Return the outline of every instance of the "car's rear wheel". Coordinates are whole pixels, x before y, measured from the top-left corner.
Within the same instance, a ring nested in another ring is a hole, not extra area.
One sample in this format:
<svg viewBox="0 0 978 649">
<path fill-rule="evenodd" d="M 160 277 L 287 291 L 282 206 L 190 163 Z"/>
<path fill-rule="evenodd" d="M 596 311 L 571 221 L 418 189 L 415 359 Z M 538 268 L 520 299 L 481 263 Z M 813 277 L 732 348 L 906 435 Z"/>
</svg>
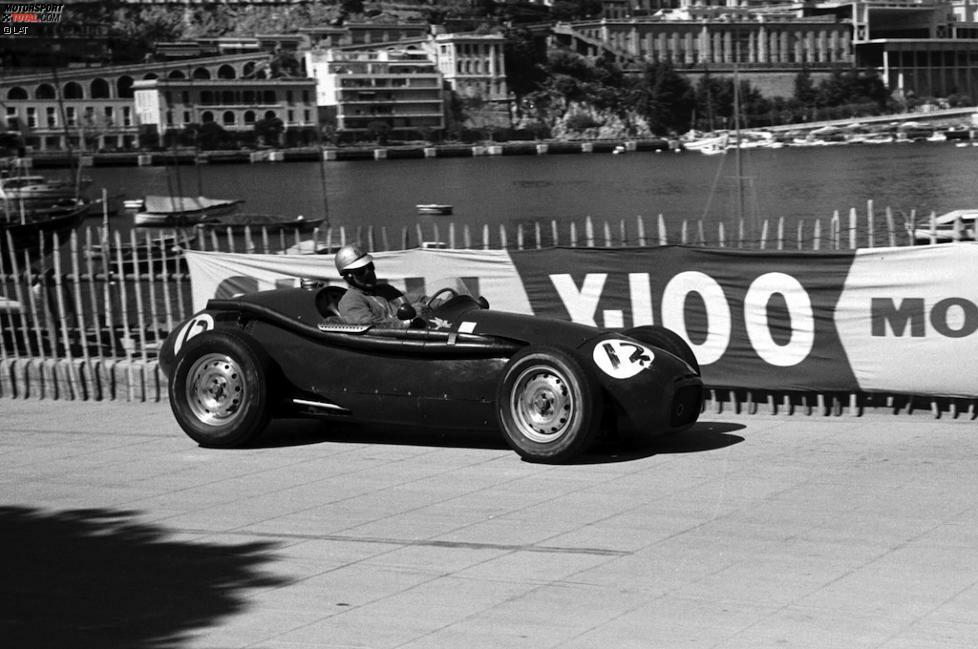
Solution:
<svg viewBox="0 0 978 649">
<path fill-rule="evenodd" d="M 225 448 L 242 446 L 254 440 L 266 427 L 270 418 L 268 374 L 269 364 L 261 350 L 246 337 L 228 331 L 214 330 L 194 336 L 185 346 L 175 364 L 169 388 L 170 404 L 177 421 L 186 434 L 203 446 Z"/>
<path fill-rule="evenodd" d="M 646 325 L 630 329 L 622 332 L 627 336 L 646 344 L 660 348 L 676 356 L 684 361 L 694 369 L 698 376 L 700 372 L 700 368 L 694 353 L 688 343 L 677 333 L 667 328 L 656 325 Z"/>
<path fill-rule="evenodd" d="M 529 347 L 515 354 L 506 367 L 497 391 L 497 416 L 499 424 L 510 446 L 525 459 L 537 462 L 558 462 L 565 461 L 584 451 L 592 444 L 599 430 L 603 406 L 599 389 L 590 373 L 572 356 L 559 349 L 547 347 Z"/>
</svg>

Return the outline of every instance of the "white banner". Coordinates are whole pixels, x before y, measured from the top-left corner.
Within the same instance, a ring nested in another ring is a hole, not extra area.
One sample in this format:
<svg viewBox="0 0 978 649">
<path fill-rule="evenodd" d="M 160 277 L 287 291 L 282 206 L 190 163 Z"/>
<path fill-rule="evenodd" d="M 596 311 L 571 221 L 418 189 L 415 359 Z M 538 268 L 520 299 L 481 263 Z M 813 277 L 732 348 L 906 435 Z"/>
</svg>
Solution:
<svg viewBox="0 0 978 649">
<path fill-rule="evenodd" d="M 837 330 L 861 390 L 971 397 L 978 395 L 978 370 L 974 367 L 978 354 L 978 244 L 957 243 L 932 246 L 858 250 L 834 313 Z"/>
<path fill-rule="evenodd" d="M 467 284 L 478 284 L 470 288 L 488 299 L 494 309 L 520 313 L 532 313 L 526 292 L 508 253 L 503 250 L 480 250 L 411 249 L 413 250 L 371 253 L 375 260 L 378 277 L 406 292 L 432 295 L 437 289 L 450 284 L 451 279 L 464 278 Z M 267 255 L 185 251 L 191 277 L 193 306 L 195 311 L 203 309 L 209 299 L 278 288 L 298 287 L 302 278 L 314 279 L 345 286 L 345 282 L 336 271 L 332 255 Z"/>
</svg>

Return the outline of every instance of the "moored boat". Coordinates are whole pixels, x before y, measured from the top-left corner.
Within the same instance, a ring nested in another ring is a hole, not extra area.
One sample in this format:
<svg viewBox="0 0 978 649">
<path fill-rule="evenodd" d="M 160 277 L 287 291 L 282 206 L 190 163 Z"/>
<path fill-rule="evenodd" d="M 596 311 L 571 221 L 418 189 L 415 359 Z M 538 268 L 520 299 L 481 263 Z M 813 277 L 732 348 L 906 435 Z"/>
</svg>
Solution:
<svg viewBox="0 0 978 649">
<path fill-rule="evenodd" d="M 978 209 L 963 209 L 949 212 L 939 216 L 935 216 L 930 222 L 914 227 L 913 236 L 916 241 L 933 241 L 937 242 L 960 241 L 976 241 L 976 225 L 978 225 Z"/>
<path fill-rule="evenodd" d="M 722 152 L 726 149 L 728 143 L 729 137 L 725 131 L 720 131 L 713 134 L 704 134 L 697 132 L 691 132 L 686 134 L 681 140 L 684 149 L 692 151 L 698 151 L 710 154 Z"/>
<path fill-rule="evenodd" d="M 58 235 L 58 242 L 61 246 L 67 242 L 71 232 L 83 222 L 91 207 L 90 203 L 82 199 L 74 199 L 46 207 L 39 207 L 28 210 L 23 208 L 18 210 L 10 209 L 0 210 L 0 250 L 5 253 L 9 250 L 8 235 L 15 251 L 37 248 L 43 239 L 49 251 L 54 242 L 54 234 Z"/>
<path fill-rule="evenodd" d="M 244 231 L 247 227 L 253 231 L 264 230 L 268 232 L 291 231 L 298 230 L 302 232 L 308 232 L 325 223 L 325 217 L 308 219 L 301 215 L 294 217 L 288 217 L 280 215 L 245 213 L 236 212 L 220 216 L 207 217 L 197 226 L 207 229 L 230 229 L 235 232 Z"/>
<path fill-rule="evenodd" d="M 427 203 L 423 204 L 417 204 L 416 207 L 418 214 L 429 215 L 451 215 L 453 212 L 453 206 L 449 204 L 431 203 Z"/>
<path fill-rule="evenodd" d="M 107 195 L 95 198 L 91 202 L 91 213 L 94 215 L 99 215 L 114 216 L 123 211 L 125 202 L 124 194 Z"/>
<path fill-rule="evenodd" d="M 134 225 L 139 226 L 174 226 L 195 225 L 209 218 L 222 215 L 229 214 L 237 209 L 239 204 L 244 201 L 236 199 L 217 199 L 200 196 L 190 197 L 147 195 L 143 200 L 143 206 L 134 216 Z"/>
<path fill-rule="evenodd" d="M 48 205 L 61 201 L 75 198 L 91 183 L 91 179 L 83 179 L 77 184 L 73 181 L 50 178 L 36 174 L 8 174 L 0 175 L 0 199 L 23 205 L 29 208 L 39 205 Z"/>
</svg>

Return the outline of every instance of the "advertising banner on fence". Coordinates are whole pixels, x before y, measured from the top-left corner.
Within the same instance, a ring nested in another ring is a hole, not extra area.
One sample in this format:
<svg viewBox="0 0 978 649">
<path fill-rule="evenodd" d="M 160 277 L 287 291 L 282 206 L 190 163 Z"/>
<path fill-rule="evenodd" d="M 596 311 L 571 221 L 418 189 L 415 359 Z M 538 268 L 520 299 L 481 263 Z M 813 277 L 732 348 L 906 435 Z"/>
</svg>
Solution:
<svg viewBox="0 0 978 649">
<path fill-rule="evenodd" d="M 611 328 L 625 328 L 656 323 L 676 331 L 690 343 L 702 367 L 707 384 L 762 389 L 804 389 L 826 391 L 855 389 L 855 381 L 833 323 L 834 306 L 840 296 L 853 256 L 850 252 L 814 255 L 810 253 L 760 254 L 733 250 L 672 246 L 640 249 L 552 249 L 510 253 L 528 293 L 534 314 Z"/>
<path fill-rule="evenodd" d="M 432 293 L 441 278 L 464 277 L 497 309 L 559 318 L 616 330 L 656 323 L 675 330 L 689 342 L 701 364 L 707 385 L 761 390 L 880 391 L 953 396 L 978 396 L 978 374 L 962 364 L 978 356 L 978 290 L 974 285 L 978 244 L 824 252 L 778 252 L 672 246 L 636 249 L 559 248 L 525 251 L 415 250 L 375 254 L 379 275 L 402 289 Z M 329 257 L 256 255 L 188 252 L 195 308 L 201 308 L 207 298 L 297 284 L 300 276 L 341 283 Z"/>
<path fill-rule="evenodd" d="M 855 257 L 834 315 L 840 338 L 861 389 L 869 391 L 885 391 L 952 396 L 978 396 L 978 372 L 974 364 L 978 356 L 978 243 L 959 243 L 908 248 L 862 249 Z"/>
<path fill-rule="evenodd" d="M 413 249 L 405 251 L 371 253 L 377 263 L 379 277 L 406 292 L 430 295 L 453 279 L 463 278 L 472 291 L 499 298 L 499 309 L 523 313 L 531 313 L 528 299 L 508 253 L 502 250 L 459 250 Z M 345 282 L 336 271 L 332 255 L 285 255 L 239 254 L 185 251 L 191 277 L 193 306 L 195 310 L 202 310 L 207 300 L 215 297 L 224 298 L 239 294 L 284 287 L 298 287 L 302 278 L 321 280 L 331 284 L 345 286 Z"/>
</svg>

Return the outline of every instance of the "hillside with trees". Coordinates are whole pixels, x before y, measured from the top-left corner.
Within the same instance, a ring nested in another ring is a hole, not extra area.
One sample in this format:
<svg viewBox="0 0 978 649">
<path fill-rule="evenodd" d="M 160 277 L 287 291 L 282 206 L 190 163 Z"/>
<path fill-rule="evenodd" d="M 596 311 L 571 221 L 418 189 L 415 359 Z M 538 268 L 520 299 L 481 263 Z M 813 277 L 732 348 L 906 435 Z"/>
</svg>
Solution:
<svg viewBox="0 0 978 649">
<path fill-rule="evenodd" d="M 88 20 L 109 25 L 109 63 L 142 62 L 157 42 L 188 40 L 197 38 L 295 32 L 301 27 L 357 21 L 412 20 L 440 24 L 466 25 L 472 31 L 504 33 L 508 38 L 506 61 L 509 86 L 514 97 L 513 128 L 542 137 L 571 138 L 588 137 L 657 136 L 733 126 L 735 85 L 730 77 L 704 75 L 694 83 L 667 63 L 647 63 L 636 73 L 625 74 L 615 62 L 607 59 L 590 60 L 571 52 L 545 49 L 543 41 L 519 25 L 524 21 L 566 20 L 598 15 L 602 6 L 595 0 L 557 0 L 549 9 L 515 2 L 498 3 L 491 0 L 436 0 L 429 4 L 386 4 L 349 0 L 283 5 L 189 5 L 182 7 L 131 4 L 116 0 L 80 5 Z M 908 108 L 893 98 L 876 72 L 841 68 L 816 83 L 806 69 L 798 74 L 792 97 L 765 97 L 746 79 L 739 83 L 740 125 L 750 127 L 881 114 Z M 453 102 L 456 123 L 477 124 L 478 102 Z M 499 124 L 485 127 L 498 131 Z"/>
<path fill-rule="evenodd" d="M 517 111 L 522 129 L 541 132 L 548 131 L 559 137 L 595 137 L 668 135 L 695 129 L 710 130 L 734 127 L 735 84 L 733 78 L 704 75 L 695 84 L 667 63 L 647 63 L 638 75 L 627 75 L 613 62 L 603 58 L 593 62 L 579 55 L 555 49 L 548 53 L 545 60 L 536 64 L 536 73 L 513 86 L 519 97 Z M 761 127 L 770 125 L 884 113 L 898 108 L 879 77 L 873 72 L 840 69 L 816 85 L 806 70 L 797 75 L 795 96 L 766 98 L 747 80 L 739 81 L 740 124 L 745 127 Z"/>
</svg>

